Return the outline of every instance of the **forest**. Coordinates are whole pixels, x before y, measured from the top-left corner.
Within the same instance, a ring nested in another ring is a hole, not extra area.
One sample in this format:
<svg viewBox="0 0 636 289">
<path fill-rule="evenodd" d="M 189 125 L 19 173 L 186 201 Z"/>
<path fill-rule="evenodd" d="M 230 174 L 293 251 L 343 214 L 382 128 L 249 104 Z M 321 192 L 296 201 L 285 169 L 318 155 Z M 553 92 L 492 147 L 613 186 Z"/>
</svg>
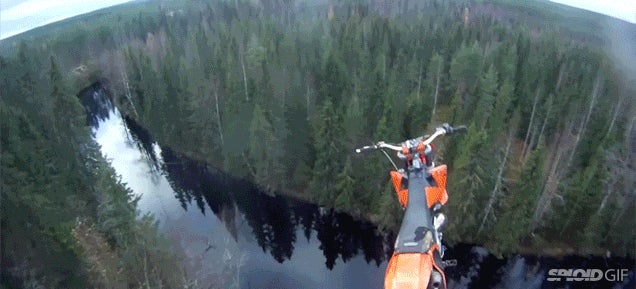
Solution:
<svg viewBox="0 0 636 289">
<path fill-rule="evenodd" d="M 636 43 L 636 25 L 589 13 L 587 22 L 566 22 L 573 9 L 552 9 L 544 2 L 517 4 L 513 1 L 304 1 L 282 0 L 238 1 L 135 2 L 73 19 L 0 42 L 1 185 L 2 197 L 2 285 L 50 283 L 60 287 L 173 287 L 189 284 L 186 275 L 173 270 L 179 256 L 159 233 L 151 217 L 138 216 L 135 199 L 102 156 L 87 126 L 86 114 L 76 95 L 95 82 L 106 85 L 120 110 L 149 130 L 159 143 L 183 155 L 252 182 L 272 194 L 290 195 L 370 221 L 389 231 L 397 230 L 402 213 L 389 181 L 390 164 L 382 154 L 355 156 L 354 148 L 380 140 L 395 142 L 425 134 L 443 122 L 468 125 L 467 133 L 439 142 L 436 162 L 449 165 L 448 227 L 443 237 L 450 243 L 479 243 L 500 257 L 522 252 L 559 255 L 564 253 L 635 255 L 636 195 L 634 95 L 636 91 L 633 60 L 619 58 L 625 42 Z M 55 268 L 45 266 L 57 259 Z"/>
</svg>

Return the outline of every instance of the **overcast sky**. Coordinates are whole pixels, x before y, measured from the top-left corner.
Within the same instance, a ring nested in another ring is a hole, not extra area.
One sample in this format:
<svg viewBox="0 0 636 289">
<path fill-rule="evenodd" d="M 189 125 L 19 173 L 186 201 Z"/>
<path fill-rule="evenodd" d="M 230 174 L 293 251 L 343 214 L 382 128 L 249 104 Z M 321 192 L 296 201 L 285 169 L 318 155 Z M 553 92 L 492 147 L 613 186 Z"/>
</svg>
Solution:
<svg viewBox="0 0 636 289">
<path fill-rule="evenodd" d="M 97 1 L 91 0 L 0 0 L 0 40 L 28 30 L 37 27 L 77 15 L 126 2 L 130 0 L 101 0 Z M 552 0 L 555 2 L 561 3 L 613 16 L 636 24 L 636 0 Z"/>
<path fill-rule="evenodd" d="M 636 0 L 551 0 L 551 1 L 580 8 L 615 17 L 634 23 L 636 23 Z"/>
<path fill-rule="evenodd" d="M 74 16 L 86 13 L 106 7 L 107 7 L 130 1 L 128 0 L 29 0 L 0 0 L 0 40 L 40 26 L 58 21 Z"/>
</svg>

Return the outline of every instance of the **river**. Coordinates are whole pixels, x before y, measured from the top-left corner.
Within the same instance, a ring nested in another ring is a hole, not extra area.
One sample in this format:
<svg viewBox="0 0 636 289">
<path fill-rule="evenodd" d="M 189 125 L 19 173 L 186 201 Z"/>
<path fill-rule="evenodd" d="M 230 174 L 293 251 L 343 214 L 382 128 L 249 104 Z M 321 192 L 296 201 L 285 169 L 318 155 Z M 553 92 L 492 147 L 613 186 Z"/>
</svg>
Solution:
<svg viewBox="0 0 636 289">
<path fill-rule="evenodd" d="M 382 288 L 388 258 L 392 252 L 393 237 L 380 234 L 372 223 L 356 220 L 347 214 L 339 213 L 291 198 L 265 194 L 250 182 L 233 178 L 216 168 L 196 162 L 154 142 L 149 132 L 132 120 L 122 116 L 112 104 L 107 91 L 98 83 L 80 93 L 80 97 L 88 112 L 88 117 L 95 140 L 100 144 L 102 153 L 109 161 L 121 179 L 139 199 L 138 208 L 140 215 L 151 214 L 158 221 L 160 230 L 186 254 L 186 270 L 201 284 L 213 284 L 219 287 L 229 288 Z M 572 256 L 560 259 L 534 256 L 516 257 L 506 260 L 495 258 L 481 247 L 461 244 L 447 250 L 447 258 L 456 258 L 459 266 L 447 268 L 448 288 L 634 288 L 634 259 Z M 602 280 L 595 282 L 552 282 L 547 280 L 547 271 L 557 268 L 610 269 L 626 268 L 628 275 L 622 282 Z"/>
</svg>

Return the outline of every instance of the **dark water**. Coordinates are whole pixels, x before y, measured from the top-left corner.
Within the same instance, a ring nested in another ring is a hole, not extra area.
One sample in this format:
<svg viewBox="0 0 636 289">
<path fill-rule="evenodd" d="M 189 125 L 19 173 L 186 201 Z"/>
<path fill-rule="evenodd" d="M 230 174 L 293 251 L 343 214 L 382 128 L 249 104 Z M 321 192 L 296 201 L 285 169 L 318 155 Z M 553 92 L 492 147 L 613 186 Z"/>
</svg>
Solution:
<svg viewBox="0 0 636 289">
<path fill-rule="evenodd" d="M 186 266 L 191 276 L 199 280 L 199 284 L 213 284 L 227 288 L 382 288 L 387 261 L 392 251 L 393 236 L 380 234 L 372 223 L 356 220 L 346 214 L 335 212 L 288 197 L 266 195 L 250 182 L 234 178 L 217 169 L 184 157 L 167 147 L 163 147 L 154 142 L 149 132 L 129 118 L 122 117 L 109 100 L 109 94 L 99 83 L 81 92 L 80 97 L 88 112 L 88 121 L 102 152 L 109 160 L 123 181 L 139 198 L 138 208 L 141 214 L 152 214 L 159 222 L 161 230 L 183 249 L 187 257 Z M 458 259 L 458 266 L 446 269 L 449 288 L 634 288 L 634 261 L 628 259 L 572 256 L 560 259 L 529 256 L 512 258 L 508 260 L 496 259 L 484 249 L 476 246 L 461 244 L 447 250 L 447 259 Z M 586 269 L 629 269 L 627 278 L 619 282 L 600 281 L 592 282 L 547 282 L 548 269 Z"/>
</svg>

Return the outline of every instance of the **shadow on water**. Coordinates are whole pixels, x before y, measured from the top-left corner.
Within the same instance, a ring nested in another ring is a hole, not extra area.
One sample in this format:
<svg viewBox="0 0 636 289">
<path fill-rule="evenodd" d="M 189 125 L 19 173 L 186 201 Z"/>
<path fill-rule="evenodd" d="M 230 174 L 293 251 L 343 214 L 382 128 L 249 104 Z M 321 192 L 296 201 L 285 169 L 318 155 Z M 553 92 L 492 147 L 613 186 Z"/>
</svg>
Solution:
<svg viewBox="0 0 636 289">
<path fill-rule="evenodd" d="M 458 263 L 456 267 L 447 268 L 446 273 L 449 280 L 448 288 L 530 288 L 538 289 L 557 288 L 606 288 L 619 289 L 636 288 L 634 260 L 630 258 L 611 257 L 611 258 L 569 255 L 560 258 L 535 256 L 517 256 L 507 259 L 499 259 L 481 247 L 468 244 L 458 244 L 448 251 L 446 258 L 457 259 Z M 555 269 L 575 270 L 580 269 L 586 270 L 591 269 L 600 270 L 604 274 L 599 281 L 567 281 L 565 277 L 558 281 L 548 281 L 548 272 Z M 625 276 L 617 276 L 621 269 L 624 270 Z"/>
<path fill-rule="evenodd" d="M 392 254 L 393 235 L 384 236 L 378 232 L 374 224 L 354 219 L 350 215 L 323 208 L 293 198 L 266 194 L 251 182 L 235 178 L 216 168 L 185 157 L 167 147 L 155 148 L 156 144 L 147 130 L 130 118 L 120 116 L 123 120 L 130 141 L 149 161 L 153 167 L 164 175 L 174 194 L 174 199 L 184 211 L 197 210 L 204 215 L 211 212 L 218 218 L 235 241 L 241 236 L 240 222 L 247 222 L 251 235 L 262 251 L 270 255 L 279 264 L 291 262 L 296 266 L 304 265 L 311 274 L 323 274 L 315 266 L 293 259 L 294 252 L 303 238 L 312 246 L 318 247 L 324 257 L 325 267 L 332 271 L 338 259 L 345 263 L 357 256 L 363 256 L 367 264 L 373 264 L 374 270 L 356 268 L 347 270 L 357 270 L 378 276 L 352 276 L 351 278 L 365 279 L 371 277 L 375 287 L 380 289 L 387 258 Z M 459 266 L 446 268 L 449 288 L 636 288 L 634 262 L 632 258 L 573 256 L 566 256 L 561 258 L 529 256 L 518 256 L 508 259 L 498 259 L 482 247 L 466 244 L 459 244 L 447 250 L 446 259 L 457 259 Z M 88 122 L 95 130 L 100 122 L 112 116 L 111 112 L 116 111 L 108 92 L 101 84 L 97 83 L 81 92 L 80 98 L 88 113 Z M 605 278 L 596 282 L 574 281 L 547 281 L 547 272 L 553 269 L 598 269 L 604 272 L 614 269 L 627 269 L 627 276 L 612 281 Z M 308 285 L 303 278 L 297 276 L 297 284 L 307 287 L 322 288 L 324 284 Z M 252 282 L 265 277 L 259 273 L 253 273 Z M 256 272 L 268 272 L 267 268 L 252 268 Z M 292 288 L 299 285 L 279 285 L 279 288 Z M 361 284 L 344 282 L 339 284 Z M 351 265 L 358 268 L 364 265 Z M 282 272 L 269 272 L 274 275 Z M 242 288 L 253 286 L 248 284 Z"/>
<path fill-rule="evenodd" d="M 220 170 L 181 155 L 167 147 L 161 147 L 160 158 L 164 162 L 159 162 L 154 147 L 154 142 L 149 131 L 127 116 L 121 116 L 132 141 L 152 162 L 154 166 L 160 167 L 175 193 L 175 197 L 185 211 L 195 207 L 203 214 L 210 211 L 223 221 L 226 228 L 236 240 L 237 236 L 237 213 L 242 214 L 251 228 L 252 233 L 262 250 L 270 253 L 273 258 L 281 263 L 292 258 L 297 229 L 301 229 L 308 242 L 314 233 L 320 243 L 320 248 L 323 252 L 326 266 L 331 270 L 338 258 L 345 262 L 359 254 L 363 254 L 366 261 L 375 263 L 378 267 L 392 252 L 385 236 L 379 233 L 373 223 L 357 220 L 347 214 L 327 209 L 292 198 L 279 195 L 272 196 L 265 193 L 251 182 L 235 178 Z M 108 118 L 111 111 L 115 108 L 108 92 L 101 84 L 97 83 L 83 91 L 80 95 L 81 100 L 88 113 L 88 124 L 97 129 L 100 121 Z"/>
<path fill-rule="evenodd" d="M 91 127 L 95 129 L 99 127 L 99 122 L 109 118 L 111 111 L 115 109 L 110 92 L 106 89 L 102 83 L 97 82 L 80 91 L 78 95 L 81 103 L 84 107 L 87 113 L 87 124 Z"/>
<path fill-rule="evenodd" d="M 345 261 L 362 252 L 367 262 L 373 261 L 379 266 L 382 261 L 386 259 L 388 247 L 386 240 L 371 223 L 356 220 L 349 215 L 324 209 L 317 206 L 279 195 L 271 196 L 264 193 L 256 186 L 250 182 L 233 178 L 223 172 L 179 155 L 168 148 L 163 148 L 161 155 L 164 162 L 163 167 L 181 205 L 186 211 L 194 202 L 204 215 L 206 211 L 206 205 L 213 213 L 221 218 L 235 239 L 237 234 L 235 208 L 245 217 L 260 247 L 271 254 L 274 259 L 280 262 L 290 259 L 293 253 L 297 229 L 302 229 L 305 238 L 309 241 L 313 232 L 321 243 L 321 248 L 326 259 L 325 264 L 331 270 L 338 257 Z"/>
</svg>

